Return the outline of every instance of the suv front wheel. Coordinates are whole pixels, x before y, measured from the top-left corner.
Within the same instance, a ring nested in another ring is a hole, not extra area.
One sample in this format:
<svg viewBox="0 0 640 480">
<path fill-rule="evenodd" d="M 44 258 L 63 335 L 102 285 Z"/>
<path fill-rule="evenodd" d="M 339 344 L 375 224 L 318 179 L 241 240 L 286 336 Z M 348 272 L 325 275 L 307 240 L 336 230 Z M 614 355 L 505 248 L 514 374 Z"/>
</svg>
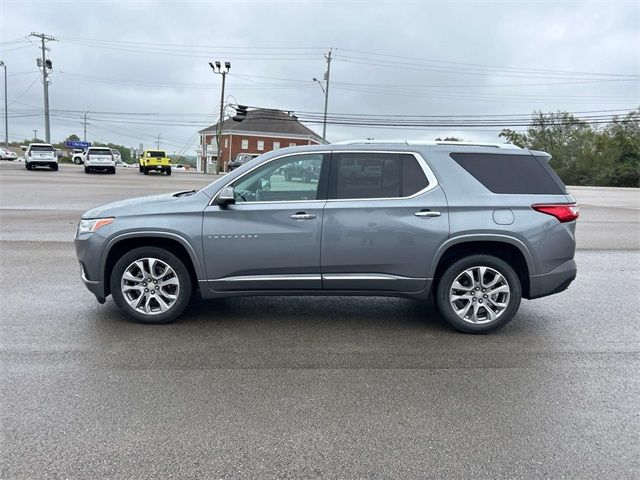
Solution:
<svg viewBox="0 0 640 480">
<path fill-rule="evenodd" d="M 465 333 L 489 333 L 499 329 L 511 321 L 519 308 L 522 292 L 520 281 L 514 269 L 506 262 L 496 257 L 488 255 L 472 255 L 458 260 L 446 269 L 439 280 L 437 290 L 437 302 L 440 312 L 450 325 Z"/>
<path fill-rule="evenodd" d="M 141 247 L 130 251 L 118 260 L 113 269 L 110 282 L 111 292 L 115 302 L 130 318 L 141 323 L 154 324 L 163 324 L 172 322 L 180 315 L 189 304 L 192 290 L 191 279 L 188 271 L 184 264 L 177 256 L 166 250 L 154 247 Z"/>
</svg>

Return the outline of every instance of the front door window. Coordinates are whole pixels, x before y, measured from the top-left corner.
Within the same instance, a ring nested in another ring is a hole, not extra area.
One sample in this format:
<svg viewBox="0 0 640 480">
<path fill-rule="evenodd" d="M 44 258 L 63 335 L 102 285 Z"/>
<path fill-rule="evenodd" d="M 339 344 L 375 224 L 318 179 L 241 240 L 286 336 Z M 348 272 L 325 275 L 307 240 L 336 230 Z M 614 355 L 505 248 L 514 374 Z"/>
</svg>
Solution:
<svg viewBox="0 0 640 480">
<path fill-rule="evenodd" d="M 323 159 L 323 154 L 304 154 L 287 156 L 267 163 L 257 168 L 233 183 L 236 197 L 236 204 L 251 202 L 306 201 L 318 199 L 318 188 Z"/>
</svg>

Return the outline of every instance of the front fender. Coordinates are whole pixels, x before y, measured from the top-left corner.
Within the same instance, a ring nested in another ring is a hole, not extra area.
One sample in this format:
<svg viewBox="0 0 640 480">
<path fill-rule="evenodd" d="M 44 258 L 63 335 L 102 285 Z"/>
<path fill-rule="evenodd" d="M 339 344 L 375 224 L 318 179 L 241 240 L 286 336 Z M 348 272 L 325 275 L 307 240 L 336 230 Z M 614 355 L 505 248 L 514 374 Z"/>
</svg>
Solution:
<svg viewBox="0 0 640 480">
<path fill-rule="evenodd" d="M 100 278 L 104 280 L 105 276 L 106 263 L 110 252 L 115 245 L 121 241 L 132 238 L 138 238 L 145 237 L 170 239 L 179 242 L 185 249 L 189 255 L 198 279 L 204 279 L 204 272 L 201 263 L 197 254 L 192 246 L 185 238 L 178 234 L 171 232 L 159 230 L 141 230 L 119 234 L 110 239 L 103 251 L 100 264 Z"/>
</svg>

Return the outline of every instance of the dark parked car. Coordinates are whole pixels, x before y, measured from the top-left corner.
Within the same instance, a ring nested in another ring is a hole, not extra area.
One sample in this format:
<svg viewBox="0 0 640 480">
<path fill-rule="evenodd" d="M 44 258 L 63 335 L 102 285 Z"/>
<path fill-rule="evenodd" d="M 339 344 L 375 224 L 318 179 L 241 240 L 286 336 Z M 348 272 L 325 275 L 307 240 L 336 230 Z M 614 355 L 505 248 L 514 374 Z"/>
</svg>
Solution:
<svg viewBox="0 0 640 480">
<path fill-rule="evenodd" d="M 239 167 L 243 165 L 254 158 L 255 158 L 259 155 L 253 154 L 238 154 L 235 159 L 229 162 L 227 166 L 228 172 L 230 172 Z"/>
<path fill-rule="evenodd" d="M 287 165 L 281 169 L 283 175 L 286 181 L 289 181 L 294 179 L 298 179 L 306 183 L 319 179 L 320 167 L 311 161 L 301 160 Z"/>
</svg>

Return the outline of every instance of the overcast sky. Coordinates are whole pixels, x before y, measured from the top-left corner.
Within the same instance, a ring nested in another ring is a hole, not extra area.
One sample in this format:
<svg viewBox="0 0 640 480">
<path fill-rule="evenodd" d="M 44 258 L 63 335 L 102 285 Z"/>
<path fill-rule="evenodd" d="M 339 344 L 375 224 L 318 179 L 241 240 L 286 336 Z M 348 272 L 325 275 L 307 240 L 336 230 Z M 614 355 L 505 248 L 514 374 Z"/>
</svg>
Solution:
<svg viewBox="0 0 640 480">
<path fill-rule="evenodd" d="M 194 155 L 198 130 L 217 121 L 221 79 L 207 66 L 210 60 L 232 61 L 226 92 L 228 102 L 306 112 L 322 112 L 324 96 L 312 77 L 321 78 L 327 66 L 323 55 L 332 47 L 331 84 L 328 112 L 391 115 L 445 115 L 527 114 L 535 110 L 565 110 L 574 112 L 629 109 L 640 105 L 640 57 L 640 2 L 594 1 L 353 1 L 123 1 L 113 2 L 0 0 L 0 57 L 7 65 L 11 141 L 32 138 L 34 128 L 44 138 L 43 90 L 35 60 L 39 55 L 39 40 L 25 37 L 32 32 L 44 32 L 59 39 L 47 44 L 53 65 L 50 90 L 52 141 L 60 141 L 73 132 L 82 137 L 82 112 L 88 111 L 88 140 L 151 146 L 160 133 L 162 148 Z M 328 125 L 329 141 L 368 137 L 424 139 L 453 135 L 472 141 L 497 141 L 497 128 L 469 130 L 465 128 L 399 130 Z M 320 134 L 322 125 L 307 124 Z"/>
</svg>

